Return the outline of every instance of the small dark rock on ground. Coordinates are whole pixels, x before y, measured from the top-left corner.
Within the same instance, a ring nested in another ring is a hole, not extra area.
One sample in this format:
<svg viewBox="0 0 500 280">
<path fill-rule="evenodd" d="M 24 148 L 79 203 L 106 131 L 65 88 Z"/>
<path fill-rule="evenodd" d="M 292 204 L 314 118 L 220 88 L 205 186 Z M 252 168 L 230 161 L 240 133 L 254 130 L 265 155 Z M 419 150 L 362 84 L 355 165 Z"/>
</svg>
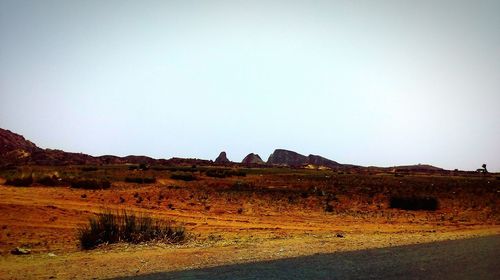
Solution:
<svg viewBox="0 0 500 280">
<path fill-rule="evenodd" d="M 11 254 L 16 255 L 27 255 L 31 253 L 31 250 L 29 249 L 17 247 L 18 248 L 16 248 L 12 250 L 11 249 Z"/>
</svg>

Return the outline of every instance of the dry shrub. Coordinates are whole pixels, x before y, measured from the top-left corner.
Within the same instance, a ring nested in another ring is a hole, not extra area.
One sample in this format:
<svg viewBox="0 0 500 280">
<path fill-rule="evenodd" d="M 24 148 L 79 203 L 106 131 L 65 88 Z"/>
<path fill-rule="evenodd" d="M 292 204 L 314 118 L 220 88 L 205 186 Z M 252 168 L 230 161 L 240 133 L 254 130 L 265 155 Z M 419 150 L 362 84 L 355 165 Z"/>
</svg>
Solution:
<svg viewBox="0 0 500 280">
<path fill-rule="evenodd" d="M 32 176 L 24 177 L 20 176 L 22 177 L 15 177 L 9 178 L 7 179 L 5 184 L 7 185 L 16 186 L 30 186 L 33 182 L 33 178 Z"/>
<path fill-rule="evenodd" d="M 219 178 L 223 178 L 235 176 L 242 177 L 246 176 L 246 173 L 240 170 L 217 169 L 210 169 L 205 172 L 206 176 L 210 177 Z"/>
<path fill-rule="evenodd" d="M 188 181 L 192 181 L 196 180 L 196 176 L 190 173 L 180 172 L 176 172 L 171 175 L 170 178 L 176 180 Z"/>
<path fill-rule="evenodd" d="M 43 176 L 37 179 L 36 178 L 36 183 L 38 183 L 45 186 L 56 186 L 60 184 L 61 182 L 58 177 L 52 176 Z"/>
<path fill-rule="evenodd" d="M 98 189 L 107 189 L 111 187 L 111 182 L 107 180 L 87 179 L 75 179 L 71 181 L 71 188 L 89 189 L 93 190 Z"/>
<path fill-rule="evenodd" d="M 126 177 L 124 181 L 130 183 L 147 184 L 154 183 L 156 182 L 156 178 L 152 177 Z"/>
<path fill-rule="evenodd" d="M 99 169 L 98 167 L 92 166 L 85 166 L 87 167 L 83 167 L 82 166 L 81 171 L 85 172 L 89 172 L 98 171 Z"/>
<path fill-rule="evenodd" d="M 134 243 L 134 244 L 151 241 L 158 241 L 172 243 L 182 243 L 186 238 L 186 233 L 184 227 L 178 226 L 173 226 L 173 222 L 155 219 L 145 214 L 138 215 L 124 211 L 120 214 L 107 211 L 89 219 L 89 224 L 78 229 L 78 237 L 82 249 L 91 249 L 103 244 L 107 244 L 121 242 Z"/>
<path fill-rule="evenodd" d="M 419 197 L 415 196 L 409 197 L 400 197 L 394 196 L 390 198 L 390 208 L 393 208 L 405 210 L 425 210 L 434 211 L 438 209 L 439 205 L 437 198 L 433 197 Z"/>
</svg>

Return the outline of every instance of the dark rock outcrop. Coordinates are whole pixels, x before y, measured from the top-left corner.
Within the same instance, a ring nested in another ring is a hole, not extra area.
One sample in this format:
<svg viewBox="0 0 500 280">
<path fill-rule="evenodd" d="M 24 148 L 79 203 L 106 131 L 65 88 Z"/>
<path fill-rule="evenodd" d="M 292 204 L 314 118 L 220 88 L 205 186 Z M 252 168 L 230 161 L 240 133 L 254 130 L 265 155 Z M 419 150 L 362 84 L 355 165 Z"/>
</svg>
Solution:
<svg viewBox="0 0 500 280">
<path fill-rule="evenodd" d="M 292 151 L 281 149 L 276 149 L 269 157 L 268 161 L 266 162 L 269 164 L 277 165 L 294 166 L 294 167 L 301 166 L 307 164 L 307 157 L 298 153 Z"/>
<path fill-rule="evenodd" d="M 2 129 L 0 127 L 0 155 L 4 155 L 12 151 L 16 150 L 20 150 L 24 151 L 28 153 L 32 153 L 41 149 L 36 146 L 35 144 L 30 141 L 26 140 L 23 136 L 19 135 L 8 130 Z"/>
<path fill-rule="evenodd" d="M 265 163 L 260 157 L 258 154 L 250 153 L 242 160 L 242 164 L 250 165 L 255 164 L 265 164 Z"/>
<path fill-rule="evenodd" d="M 267 163 L 269 164 L 290 166 L 295 167 L 307 165 L 323 166 L 332 168 L 341 167 L 342 164 L 317 155 L 313 155 L 305 156 L 295 152 L 287 150 L 281 149 L 276 149 L 270 156 Z"/>
<path fill-rule="evenodd" d="M 28 162 L 33 155 L 35 153 L 43 151 L 33 143 L 27 140 L 22 136 L 5 129 L 0 129 L 0 164 L 10 163 L 15 164 L 22 164 Z"/>
<path fill-rule="evenodd" d="M 220 164 L 224 164 L 231 163 L 231 162 L 227 157 L 226 152 L 222 151 L 224 152 L 221 152 L 217 158 L 216 157 L 215 163 Z"/>
</svg>

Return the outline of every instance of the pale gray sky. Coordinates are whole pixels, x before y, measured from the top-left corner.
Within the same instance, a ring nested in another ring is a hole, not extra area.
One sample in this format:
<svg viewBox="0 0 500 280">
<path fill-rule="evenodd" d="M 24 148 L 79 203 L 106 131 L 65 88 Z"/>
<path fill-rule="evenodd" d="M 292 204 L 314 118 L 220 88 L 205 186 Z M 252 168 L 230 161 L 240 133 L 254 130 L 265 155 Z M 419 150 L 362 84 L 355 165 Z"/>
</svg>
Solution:
<svg viewBox="0 0 500 280">
<path fill-rule="evenodd" d="M 224 149 L 231 160 L 240 161 L 247 153 L 256 152 L 266 159 L 274 148 L 284 148 L 307 154 L 319 154 L 343 163 L 385 166 L 420 163 L 428 163 L 446 168 L 475 169 L 485 162 L 493 170 L 500 170 L 500 1 L 403 1 L 232 1 L 22 1 L 0 1 L 0 127 L 22 134 L 42 147 L 94 154 L 142 154 L 159 158 L 169 158 L 173 156 L 213 159 Z"/>
</svg>

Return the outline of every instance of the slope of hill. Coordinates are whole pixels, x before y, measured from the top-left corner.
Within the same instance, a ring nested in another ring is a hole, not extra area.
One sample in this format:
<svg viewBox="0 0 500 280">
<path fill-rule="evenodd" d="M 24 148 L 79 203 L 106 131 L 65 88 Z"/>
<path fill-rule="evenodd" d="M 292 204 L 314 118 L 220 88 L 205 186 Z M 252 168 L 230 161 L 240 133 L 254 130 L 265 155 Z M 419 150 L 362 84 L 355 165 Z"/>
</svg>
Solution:
<svg viewBox="0 0 500 280">
<path fill-rule="evenodd" d="M 318 166 L 324 166 L 333 168 L 334 167 L 341 167 L 342 165 L 337 162 L 317 155 L 312 155 L 312 154 L 307 157 L 307 163 L 310 164 Z"/>
<path fill-rule="evenodd" d="M 14 133 L 8 130 L 2 129 L 0 127 L 0 164 L 11 163 L 17 164 L 24 163 L 30 160 L 34 153 L 40 152 L 42 149 L 38 148 L 35 144 L 27 140 L 22 136 Z"/>
<path fill-rule="evenodd" d="M 444 169 L 430 165 L 426 164 L 418 164 L 416 165 L 411 165 L 397 166 L 393 167 L 394 170 L 398 172 L 403 171 L 425 172 L 434 171 L 443 171 Z"/>
<path fill-rule="evenodd" d="M 144 156 L 135 156 L 119 157 L 108 155 L 107 156 L 95 157 L 87 154 L 67 152 L 60 150 L 39 148 L 36 144 L 26 139 L 22 136 L 11 131 L 0 128 L 0 165 L 17 164 L 57 165 L 64 165 L 77 164 L 81 165 L 88 164 L 113 164 L 132 163 L 136 164 L 145 163 L 151 164 L 156 163 L 157 160 Z"/>
</svg>

